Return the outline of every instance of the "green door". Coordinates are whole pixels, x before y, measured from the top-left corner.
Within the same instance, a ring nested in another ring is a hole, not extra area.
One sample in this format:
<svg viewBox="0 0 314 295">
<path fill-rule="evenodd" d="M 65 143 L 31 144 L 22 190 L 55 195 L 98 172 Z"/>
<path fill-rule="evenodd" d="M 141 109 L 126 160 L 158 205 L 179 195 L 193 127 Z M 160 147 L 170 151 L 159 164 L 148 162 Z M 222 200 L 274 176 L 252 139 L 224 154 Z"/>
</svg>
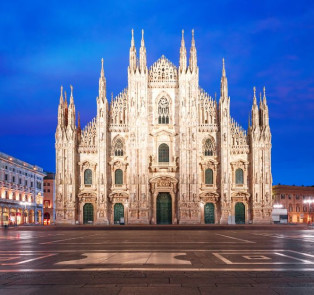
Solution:
<svg viewBox="0 0 314 295">
<path fill-rule="evenodd" d="M 236 202 L 235 209 L 235 223 L 238 224 L 245 224 L 245 206 L 242 202 L 238 202 L 237 204 Z"/>
<path fill-rule="evenodd" d="M 89 224 L 93 223 L 94 219 L 93 206 L 91 203 L 86 203 L 83 207 L 83 223 L 85 224 Z"/>
<path fill-rule="evenodd" d="M 169 193 L 159 193 L 159 194 L 157 198 L 157 224 L 172 224 L 172 202 L 171 197 Z"/>
<path fill-rule="evenodd" d="M 114 224 L 120 224 L 120 218 L 123 217 L 124 217 L 124 208 L 123 204 L 119 203 L 116 203 L 114 206 Z"/>
<path fill-rule="evenodd" d="M 215 211 L 214 204 L 212 203 L 206 203 L 204 208 L 204 212 L 205 224 L 214 224 L 215 222 Z"/>
</svg>

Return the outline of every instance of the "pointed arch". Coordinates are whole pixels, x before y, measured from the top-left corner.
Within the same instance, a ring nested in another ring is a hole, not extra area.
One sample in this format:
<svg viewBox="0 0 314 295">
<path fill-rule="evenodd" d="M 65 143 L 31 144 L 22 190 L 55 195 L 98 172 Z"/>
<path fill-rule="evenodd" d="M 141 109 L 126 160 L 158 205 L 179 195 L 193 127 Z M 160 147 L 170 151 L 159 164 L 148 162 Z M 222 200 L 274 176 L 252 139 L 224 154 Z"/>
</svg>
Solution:
<svg viewBox="0 0 314 295">
<path fill-rule="evenodd" d="M 210 137 L 206 137 L 203 141 L 203 155 L 206 156 L 212 156 L 214 155 L 216 150 L 215 146 L 215 142 L 213 137 L 209 136 Z"/>
<path fill-rule="evenodd" d="M 112 144 L 112 150 L 111 152 L 112 156 L 116 156 L 121 157 L 125 155 L 125 142 L 124 138 L 119 135 L 118 135 L 113 139 Z"/>
</svg>

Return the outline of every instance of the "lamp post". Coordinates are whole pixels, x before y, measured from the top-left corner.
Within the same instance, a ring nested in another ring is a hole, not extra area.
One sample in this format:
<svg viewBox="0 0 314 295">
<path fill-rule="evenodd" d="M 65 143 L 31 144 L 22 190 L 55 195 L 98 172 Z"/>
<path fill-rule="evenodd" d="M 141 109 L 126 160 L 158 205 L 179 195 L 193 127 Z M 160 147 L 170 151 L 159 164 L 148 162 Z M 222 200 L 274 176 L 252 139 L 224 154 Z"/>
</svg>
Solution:
<svg viewBox="0 0 314 295">
<path fill-rule="evenodd" d="M 23 217 L 24 223 L 25 225 L 26 222 L 25 214 L 26 208 L 26 206 L 30 206 L 32 204 L 29 202 L 20 202 L 20 205 L 24 206 L 24 210 L 23 215 L 24 219 Z"/>
</svg>

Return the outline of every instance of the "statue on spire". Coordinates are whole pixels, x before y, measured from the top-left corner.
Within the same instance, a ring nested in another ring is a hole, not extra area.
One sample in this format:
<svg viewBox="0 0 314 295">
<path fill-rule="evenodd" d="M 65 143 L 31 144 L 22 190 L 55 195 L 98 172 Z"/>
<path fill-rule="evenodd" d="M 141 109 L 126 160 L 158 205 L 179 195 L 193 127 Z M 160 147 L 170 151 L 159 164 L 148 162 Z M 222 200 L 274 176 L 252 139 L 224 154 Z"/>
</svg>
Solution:
<svg viewBox="0 0 314 295">
<path fill-rule="evenodd" d="M 142 73 L 146 72 L 147 66 L 146 50 L 145 46 L 144 37 L 144 31 L 142 28 L 142 35 L 140 51 L 140 69 L 141 73 Z"/>
<path fill-rule="evenodd" d="M 106 79 L 104 73 L 104 60 L 102 57 L 101 62 L 101 72 L 99 80 L 99 99 L 103 102 L 105 101 L 106 97 Z"/>
<path fill-rule="evenodd" d="M 192 31 L 192 38 L 190 52 L 189 67 L 191 72 L 196 71 L 197 69 L 197 54 L 195 45 L 194 32 L 194 28 Z"/>
<path fill-rule="evenodd" d="M 129 55 L 129 69 L 131 72 L 135 72 L 136 70 L 136 52 L 135 44 L 134 39 L 134 32 L 132 28 L 131 33 L 132 31 L 131 44 Z"/>
<path fill-rule="evenodd" d="M 221 86 L 221 98 L 223 99 L 228 98 L 228 86 L 225 67 L 225 61 L 223 57 L 222 61 L 223 65 L 222 64 L 222 69 Z"/>
<path fill-rule="evenodd" d="M 182 35 L 180 51 L 180 58 L 179 62 L 180 68 L 180 72 L 184 72 L 186 71 L 187 63 L 187 54 L 185 45 L 184 34 L 184 30 L 182 30 Z"/>
</svg>

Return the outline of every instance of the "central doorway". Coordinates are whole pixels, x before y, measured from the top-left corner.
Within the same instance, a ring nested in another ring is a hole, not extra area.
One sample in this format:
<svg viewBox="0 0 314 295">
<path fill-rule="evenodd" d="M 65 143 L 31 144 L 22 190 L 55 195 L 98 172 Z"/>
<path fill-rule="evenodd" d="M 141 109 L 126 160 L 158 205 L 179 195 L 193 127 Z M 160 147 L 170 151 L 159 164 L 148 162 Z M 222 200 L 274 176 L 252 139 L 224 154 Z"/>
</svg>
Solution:
<svg viewBox="0 0 314 295">
<path fill-rule="evenodd" d="M 124 218 L 124 208 L 123 204 L 119 203 L 116 203 L 114 206 L 114 224 L 120 224 L 121 220 L 122 222 L 121 218 Z"/>
<path fill-rule="evenodd" d="M 94 220 L 93 205 L 90 203 L 86 203 L 83 207 L 83 224 L 92 224 Z"/>
<path fill-rule="evenodd" d="M 238 224 L 245 224 L 245 205 L 241 202 L 239 202 L 235 204 L 235 223 Z"/>
<path fill-rule="evenodd" d="M 212 203 L 206 203 L 204 207 L 204 212 L 205 224 L 214 224 L 215 222 L 215 211 L 214 204 Z"/>
<path fill-rule="evenodd" d="M 157 197 L 157 224 L 172 224 L 172 202 L 171 197 L 169 193 L 159 193 Z"/>
</svg>

